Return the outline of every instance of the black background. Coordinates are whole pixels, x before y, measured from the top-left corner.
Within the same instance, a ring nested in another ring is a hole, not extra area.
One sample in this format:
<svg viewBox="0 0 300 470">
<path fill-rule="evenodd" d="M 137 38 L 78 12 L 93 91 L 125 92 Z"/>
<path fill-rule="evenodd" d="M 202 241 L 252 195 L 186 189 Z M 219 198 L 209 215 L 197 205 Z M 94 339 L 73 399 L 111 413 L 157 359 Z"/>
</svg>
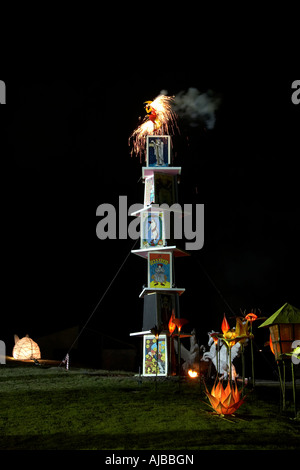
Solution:
<svg viewBox="0 0 300 470">
<path fill-rule="evenodd" d="M 286 302 L 300 307 L 299 286 L 299 137 L 300 107 L 291 103 L 291 84 L 298 76 L 255 70 L 250 73 L 189 72 L 186 68 L 179 77 L 177 73 L 153 79 L 146 73 L 141 76 L 132 71 L 113 80 L 102 76 L 86 75 L 85 79 L 30 77 L 25 80 L 7 79 L 7 106 L 1 110 L 8 152 L 3 158 L 2 229 L 4 233 L 3 256 L 3 298 L 1 338 L 6 341 L 8 355 L 13 344 L 13 334 L 24 335 L 28 333 L 33 338 L 71 326 L 85 324 L 132 247 L 133 240 L 99 240 L 96 235 L 96 208 L 104 202 L 118 206 L 119 195 L 128 195 L 128 205 L 143 201 L 142 165 L 137 157 L 131 155 L 127 140 L 145 113 L 143 102 L 154 99 L 163 88 L 171 95 L 192 87 L 204 92 L 210 89 L 222 96 L 214 129 L 209 131 L 203 124 L 193 129 L 182 122 L 181 134 L 174 139 L 177 161 L 183 167 L 179 195 L 180 203 L 205 203 L 205 241 L 202 250 L 191 252 L 191 257 L 176 260 L 176 285 L 187 288 L 180 301 L 181 315 L 189 320 L 186 331 L 196 328 L 201 344 L 207 344 L 207 331 L 219 330 L 224 312 L 229 318 L 243 310 L 260 309 L 262 316 L 269 316 Z M 89 326 L 130 343 L 129 332 L 141 330 L 143 304 L 138 297 L 147 278 L 146 261 L 131 254 L 89 322 Z M 268 339 L 268 333 L 256 336 L 261 344 Z"/>
</svg>

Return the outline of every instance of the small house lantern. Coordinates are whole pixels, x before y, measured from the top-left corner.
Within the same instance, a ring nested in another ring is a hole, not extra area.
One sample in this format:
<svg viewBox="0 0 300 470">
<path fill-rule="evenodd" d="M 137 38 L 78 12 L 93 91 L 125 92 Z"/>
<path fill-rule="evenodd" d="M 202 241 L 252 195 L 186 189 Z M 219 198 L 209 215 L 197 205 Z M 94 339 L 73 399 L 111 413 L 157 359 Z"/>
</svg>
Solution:
<svg viewBox="0 0 300 470">
<path fill-rule="evenodd" d="M 273 349 L 276 361 L 283 358 L 285 354 L 290 354 L 293 349 L 292 343 L 296 340 L 300 340 L 300 310 L 293 306 L 287 303 L 286 303 L 263 323 L 258 327 L 269 327 Z"/>
</svg>

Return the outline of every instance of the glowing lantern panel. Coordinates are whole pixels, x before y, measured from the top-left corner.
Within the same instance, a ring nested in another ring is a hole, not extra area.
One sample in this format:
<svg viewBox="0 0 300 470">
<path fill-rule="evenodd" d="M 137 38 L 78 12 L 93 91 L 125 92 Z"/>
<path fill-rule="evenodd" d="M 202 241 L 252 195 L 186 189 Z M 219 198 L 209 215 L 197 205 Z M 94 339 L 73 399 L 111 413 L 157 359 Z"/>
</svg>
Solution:
<svg viewBox="0 0 300 470">
<path fill-rule="evenodd" d="M 17 335 L 15 335 L 15 345 L 13 349 L 13 355 L 14 359 L 19 360 L 41 359 L 41 355 L 39 347 L 37 343 L 35 342 L 27 335 L 23 338 L 19 339 Z"/>
<path fill-rule="evenodd" d="M 273 347 L 272 338 L 270 334 L 269 344 L 271 352 L 275 355 L 275 352 Z"/>
<path fill-rule="evenodd" d="M 275 324 L 269 326 L 272 345 L 276 360 L 280 359 L 282 354 L 283 355 L 292 351 L 292 344 L 295 338 L 300 338 L 300 324 L 286 324 Z"/>
<path fill-rule="evenodd" d="M 300 338 L 300 310 L 292 305 L 287 303 L 286 303 L 263 323 L 259 327 L 269 327 L 272 347 L 276 360 L 284 359 L 286 355 L 290 356 L 293 348 L 292 343 L 296 340 Z"/>
</svg>

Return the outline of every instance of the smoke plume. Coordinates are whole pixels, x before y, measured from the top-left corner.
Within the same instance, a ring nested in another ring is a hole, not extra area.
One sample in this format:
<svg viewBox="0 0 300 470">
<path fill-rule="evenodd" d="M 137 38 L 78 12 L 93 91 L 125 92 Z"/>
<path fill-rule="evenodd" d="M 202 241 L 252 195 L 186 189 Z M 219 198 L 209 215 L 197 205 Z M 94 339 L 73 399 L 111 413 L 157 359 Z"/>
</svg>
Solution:
<svg viewBox="0 0 300 470">
<path fill-rule="evenodd" d="M 197 88 L 189 88 L 188 91 L 180 91 L 175 97 L 173 108 L 177 115 L 192 127 L 198 127 L 199 125 L 203 125 L 208 129 L 214 129 L 216 118 L 216 112 L 221 102 L 221 98 L 213 90 L 209 90 L 205 93 L 200 92 Z"/>
</svg>

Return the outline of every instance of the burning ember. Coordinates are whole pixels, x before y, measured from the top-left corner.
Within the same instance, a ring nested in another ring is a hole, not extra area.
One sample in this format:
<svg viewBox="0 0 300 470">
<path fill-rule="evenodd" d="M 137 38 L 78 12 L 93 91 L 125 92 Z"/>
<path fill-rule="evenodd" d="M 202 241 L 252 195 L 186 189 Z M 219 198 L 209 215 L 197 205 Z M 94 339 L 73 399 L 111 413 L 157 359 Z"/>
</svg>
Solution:
<svg viewBox="0 0 300 470">
<path fill-rule="evenodd" d="M 207 388 L 205 392 L 209 400 L 212 407 L 218 414 L 223 415 L 231 415 L 241 406 L 244 401 L 246 397 L 241 398 L 236 383 L 231 384 L 229 380 L 225 389 L 224 389 L 221 381 L 219 380 L 216 386 L 215 383 L 210 393 Z"/>
<path fill-rule="evenodd" d="M 194 370 L 190 369 L 189 371 L 188 369 L 188 373 L 189 377 L 194 378 L 198 377 L 198 372 Z"/>
</svg>

